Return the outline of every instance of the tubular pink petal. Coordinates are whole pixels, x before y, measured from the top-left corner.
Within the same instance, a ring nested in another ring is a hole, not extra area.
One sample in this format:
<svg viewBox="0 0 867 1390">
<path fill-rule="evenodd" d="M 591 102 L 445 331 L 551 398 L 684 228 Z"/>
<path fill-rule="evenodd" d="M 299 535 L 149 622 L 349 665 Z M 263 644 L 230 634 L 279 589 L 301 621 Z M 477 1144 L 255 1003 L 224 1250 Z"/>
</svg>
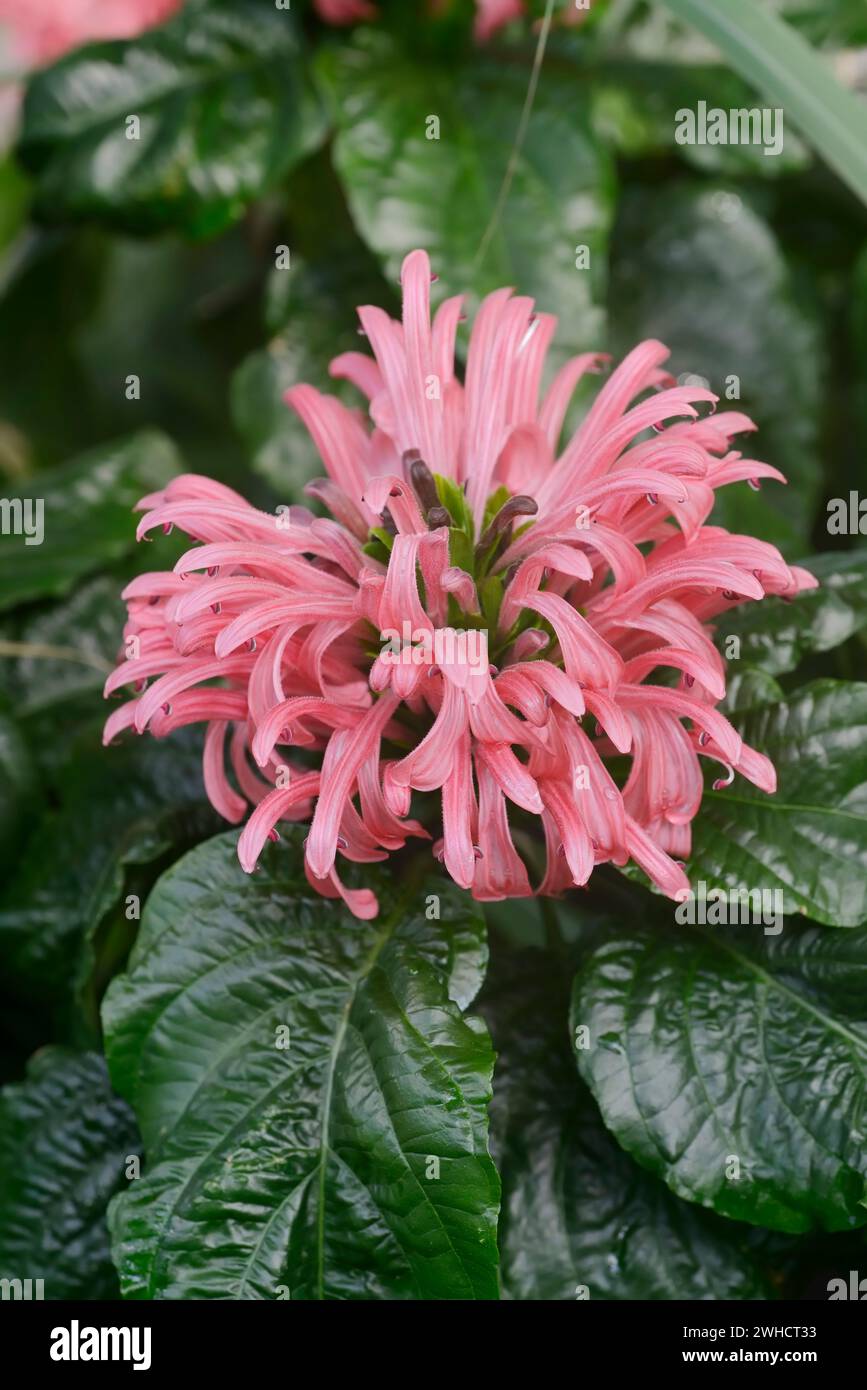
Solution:
<svg viewBox="0 0 867 1390">
<path fill-rule="evenodd" d="M 560 836 L 566 860 L 574 883 L 580 886 L 587 882 L 594 866 L 594 856 L 590 839 L 576 807 L 573 794 L 567 783 L 542 778 L 539 783 L 539 790 L 546 808 L 553 818 Z"/>
<path fill-rule="evenodd" d="M 109 745 L 118 734 L 129 728 L 135 728 L 135 717 L 138 701 L 130 701 L 113 711 L 106 721 L 103 731 L 102 740 L 103 747 Z"/>
<path fill-rule="evenodd" d="M 500 787 L 485 761 L 476 763 L 479 792 L 479 843 L 481 858 L 477 859 L 474 867 L 473 896 L 479 901 L 496 901 L 511 897 L 526 897 L 532 894 L 525 865 L 515 850 L 509 830 L 505 801 Z"/>
<path fill-rule="evenodd" d="M 477 757 L 490 772 L 500 789 L 513 802 L 533 814 L 541 815 L 544 808 L 535 780 L 517 758 L 508 743 L 483 743 L 478 746 Z"/>
<path fill-rule="evenodd" d="M 316 878 L 325 878 L 334 865 L 340 821 L 344 805 L 349 796 L 359 768 L 378 746 L 383 729 L 398 704 L 397 696 L 389 693 L 383 695 L 361 718 L 353 731 L 337 731 L 329 741 L 323 760 L 319 794 L 307 844 L 306 860 Z"/>
<path fill-rule="evenodd" d="M 681 670 L 700 682 L 714 699 L 723 700 L 726 692 L 725 681 L 719 670 L 703 658 L 700 652 L 672 647 L 664 647 L 645 652 L 629 660 L 624 667 L 623 679 L 630 683 L 638 682 L 658 666 L 670 666 Z"/>
<path fill-rule="evenodd" d="M 469 737 L 465 734 L 459 740 L 454 750 L 450 771 L 442 785 L 443 855 L 446 866 L 454 881 L 464 888 L 472 887 L 476 869 L 476 861 L 472 829 L 475 800 L 473 789 Z"/>
<path fill-rule="evenodd" d="M 620 701 L 630 707 L 642 708 L 647 705 L 670 710 L 681 717 L 690 719 L 707 733 L 719 745 L 728 761 L 736 765 L 742 755 L 743 745 L 741 737 L 725 717 L 703 702 L 683 692 L 660 686 L 623 685 L 618 693 Z"/>
<path fill-rule="evenodd" d="M 206 794 L 217 812 L 232 823 L 237 823 L 245 816 L 247 804 L 244 798 L 238 795 L 230 785 L 226 776 L 224 762 L 225 737 L 228 727 L 226 721 L 216 720 L 208 724 L 205 738 L 203 757 L 203 777 Z"/>
<path fill-rule="evenodd" d="M 737 771 L 764 792 L 771 794 L 775 793 L 777 789 L 777 780 L 776 771 L 771 761 L 763 754 L 744 744 L 740 756 L 735 765 Z"/>
<path fill-rule="evenodd" d="M 689 881 L 683 869 L 664 853 L 632 818 L 627 817 L 627 846 L 631 856 L 645 872 L 654 884 L 669 898 L 676 899 L 681 895 L 688 895 L 690 888 Z"/>
<path fill-rule="evenodd" d="M 239 839 L 237 851 L 240 864 L 245 872 L 251 873 L 255 867 L 270 833 L 290 808 L 316 795 L 319 788 L 319 773 L 308 773 L 293 780 L 289 786 L 269 792 L 253 810 Z"/>
</svg>

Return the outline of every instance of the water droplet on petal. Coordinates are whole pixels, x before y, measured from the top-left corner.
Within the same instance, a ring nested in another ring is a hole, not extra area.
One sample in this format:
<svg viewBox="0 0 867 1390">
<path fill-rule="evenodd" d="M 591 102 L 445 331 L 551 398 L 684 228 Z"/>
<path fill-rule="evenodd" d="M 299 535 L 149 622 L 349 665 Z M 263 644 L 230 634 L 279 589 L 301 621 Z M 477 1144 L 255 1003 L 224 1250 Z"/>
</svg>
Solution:
<svg viewBox="0 0 867 1390">
<path fill-rule="evenodd" d="M 646 499 L 649 504 L 654 505 L 658 505 L 658 495 L 649 491 L 646 495 Z"/>
<path fill-rule="evenodd" d="M 211 611 L 218 616 L 221 612 L 222 606 L 220 602 L 217 602 L 211 605 Z"/>
<path fill-rule="evenodd" d="M 753 490 L 757 492 L 761 490 L 761 484 L 759 478 L 749 478 L 747 481 L 749 487 Z"/>
<path fill-rule="evenodd" d="M 279 833 L 274 826 L 268 832 L 268 839 L 272 842 L 279 842 L 280 838 Z"/>
<path fill-rule="evenodd" d="M 163 533 L 167 536 L 171 534 L 174 528 L 173 523 L 169 522 L 163 524 Z"/>
<path fill-rule="evenodd" d="M 255 637 L 252 637 L 247 644 L 247 648 L 249 652 L 254 653 L 257 649 L 257 645 Z"/>
<path fill-rule="evenodd" d="M 473 844 L 473 850 L 474 856 L 476 860 L 480 860 L 484 858 L 484 853 L 479 845 Z"/>
<path fill-rule="evenodd" d="M 687 672 L 684 677 L 685 683 L 688 688 L 692 688 L 695 683 L 695 676 Z"/>
<path fill-rule="evenodd" d="M 172 707 L 170 703 L 167 702 L 162 705 L 162 711 L 166 716 L 170 716 L 172 712 Z"/>
</svg>

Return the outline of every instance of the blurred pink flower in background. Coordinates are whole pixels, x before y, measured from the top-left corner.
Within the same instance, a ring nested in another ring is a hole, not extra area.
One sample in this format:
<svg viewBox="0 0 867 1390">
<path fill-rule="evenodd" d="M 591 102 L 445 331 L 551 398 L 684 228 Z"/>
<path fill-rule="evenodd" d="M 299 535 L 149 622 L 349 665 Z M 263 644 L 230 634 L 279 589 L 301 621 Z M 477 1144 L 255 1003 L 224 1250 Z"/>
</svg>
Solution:
<svg viewBox="0 0 867 1390">
<path fill-rule="evenodd" d="M 721 788 L 739 773 L 768 793 L 775 789 L 775 769 L 716 708 L 725 695 L 725 662 L 712 642 L 713 618 L 742 602 L 816 586 L 770 544 L 706 524 L 718 486 L 782 475 L 730 447 L 733 437 L 754 427 L 740 411 L 699 416 L 717 398 L 702 386 L 677 386 L 662 366 L 669 351 L 654 339 L 639 344 L 612 374 L 572 439 L 559 443 L 570 398 L 582 377 L 605 366 L 605 354 L 585 353 L 565 363 L 544 392 L 541 379 L 557 320 L 506 288 L 488 294 L 475 317 L 462 381 L 453 360 L 463 298 L 446 298 L 431 320 L 429 257 L 417 250 L 403 262 L 403 322 L 370 305 L 358 310 L 373 355 L 345 352 L 330 367 L 367 397 L 369 417 L 304 384 L 286 394 L 320 450 L 327 475 L 306 488 L 332 515 L 326 520 L 296 506 L 269 516 L 217 481 L 185 474 L 142 502 L 138 537 L 177 526 L 197 542 L 173 569 L 140 575 L 127 586 L 126 658 L 107 680 L 106 695 L 134 685 L 137 695 L 107 720 L 106 742 L 127 728 L 164 737 L 188 723 L 205 722 L 204 783 L 215 809 L 232 822 L 246 821 L 237 852 L 249 871 L 281 820 L 311 820 L 304 865 L 311 884 L 366 918 L 378 911 L 372 892 L 343 885 L 336 861 L 375 862 L 428 830 L 409 814 L 412 792 L 436 793 L 434 850 L 456 882 L 482 900 L 529 895 L 527 829 L 536 821 L 548 853 L 534 891 L 550 895 L 587 882 L 596 863 L 636 861 L 670 897 L 685 892 L 692 822 L 703 797 L 702 759 L 722 764 Z M 615 780 L 607 761 L 631 758 L 626 779 Z M 678 684 L 647 681 L 659 669 L 677 674 Z"/>
<path fill-rule="evenodd" d="M 0 145 L 5 144 L 11 136 L 21 98 L 19 79 L 31 70 L 49 64 L 70 50 L 94 40 L 132 37 L 160 23 L 180 7 L 184 0 L 0 0 L 0 69 L 3 75 L 0 85 Z"/>
<path fill-rule="evenodd" d="M 7 56 L 25 67 L 41 66 L 53 61 L 69 50 L 92 40 L 132 37 L 161 22 L 181 6 L 182 0 L 0 0 L 0 28 L 4 33 L 4 50 Z"/>
<path fill-rule="evenodd" d="M 314 6 L 318 14 L 325 22 L 335 25 L 346 25 L 370 18 L 375 18 L 378 13 L 376 6 L 366 0 L 314 0 Z"/>
<path fill-rule="evenodd" d="M 476 0 L 475 35 L 481 41 L 487 41 L 498 29 L 515 20 L 523 17 L 526 12 L 523 0 Z M 378 12 L 376 6 L 368 0 L 314 0 L 314 5 L 321 18 L 328 23 L 336 25 L 349 25 L 361 20 L 375 18 Z M 576 9 L 571 0 L 560 0 L 557 17 L 568 23 L 578 24 L 587 17 L 587 10 Z M 428 0 L 428 7 L 431 12 L 444 8 L 444 0 Z"/>
</svg>

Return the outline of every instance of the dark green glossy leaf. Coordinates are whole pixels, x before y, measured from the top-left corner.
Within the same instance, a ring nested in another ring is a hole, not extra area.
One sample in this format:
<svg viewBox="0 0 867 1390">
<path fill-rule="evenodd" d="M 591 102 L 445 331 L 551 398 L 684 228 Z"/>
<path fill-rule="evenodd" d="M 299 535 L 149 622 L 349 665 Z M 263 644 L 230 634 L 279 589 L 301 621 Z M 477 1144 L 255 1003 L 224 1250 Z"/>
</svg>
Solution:
<svg viewBox="0 0 867 1390">
<path fill-rule="evenodd" d="M 123 1182 L 127 1161 L 139 1152 L 139 1140 L 131 1110 L 111 1091 L 103 1058 L 94 1053 L 77 1054 L 53 1047 L 38 1052 L 31 1060 L 24 1083 L 5 1086 L 0 1097 L 0 1275 L 6 1278 L 43 1279 L 45 1299 L 117 1299 L 117 1279 L 110 1257 L 106 1213 L 108 1200 Z"/>
<path fill-rule="evenodd" d="M 495 209 L 517 130 L 529 78 L 527 66 L 496 63 L 481 56 L 468 68 L 411 63 L 382 32 L 360 29 L 351 42 L 326 52 L 320 65 L 338 127 L 334 155 L 357 227 L 396 282 L 403 256 L 416 247 L 426 248 L 449 293 L 466 292 L 474 296 L 505 284 L 536 298 L 539 309 L 561 315 L 560 349 L 599 348 L 604 331 L 603 297 L 607 240 L 612 210 L 613 177 L 610 159 L 591 129 L 580 86 L 553 67 L 540 84 L 523 148 L 516 162 L 510 193 L 482 258 L 478 254 Z M 576 269 L 577 246 L 589 247 L 589 267 Z"/>
<path fill-rule="evenodd" d="M 659 190 L 635 190 L 624 200 L 614 241 L 611 304 L 615 348 L 622 354 L 647 335 L 659 338 L 673 350 L 669 365 L 674 375 L 693 374 L 703 377 L 720 397 L 720 409 L 744 411 L 757 422 L 759 434 L 740 436 L 733 444 L 746 455 L 774 464 L 788 477 L 788 487 L 769 480 L 755 493 L 745 481 L 720 489 L 713 519 L 735 532 L 758 535 L 784 547 L 791 556 L 805 553 L 820 482 L 817 433 L 824 357 L 815 314 L 805 291 L 795 284 L 772 231 L 735 188 L 723 186 L 666 186 Z"/>
<path fill-rule="evenodd" d="M 103 1010 L 112 1079 L 139 1117 L 148 1156 L 147 1174 L 113 1206 L 113 1249 L 125 1295 L 154 1298 L 497 1299 L 496 1224 L 500 1183 L 485 1146 L 493 1053 L 483 1024 L 460 1013 L 478 990 L 486 959 L 484 924 L 477 906 L 444 879 L 398 885 L 392 872 L 365 865 L 351 878 L 375 888 L 382 908 L 376 921 L 362 922 L 319 898 L 305 882 L 300 830 L 269 850 L 251 879 L 237 865 L 235 834 L 223 835 L 198 848 L 163 876 L 149 900 L 127 974 L 112 983 Z M 430 893 L 438 896 L 442 920 L 427 920 Z"/>
<path fill-rule="evenodd" d="M 121 644 L 125 609 L 120 600 L 121 582 L 105 574 L 85 582 L 69 596 L 19 620 L 7 620 L 0 631 L 0 687 L 14 705 L 18 717 L 24 719 L 48 710 L 56 717 L 59 706 L 67 713 L 70 701 L 88 695 L 92 715 L 107 674 L 113 669 Z"/>
<path fill-rule="evenodd" d="M 867 1223 L 864 1201 L 867 1172 L 867 1007 L 863 988 L 867 966 L 867 929 L 833 932 L 788 921 L 780 935 L 765 935 L 760 925 L 690 927 L 643 924 L 596 948 L 580 968 L 574 984 L 571 1026 L 589 1028 L 589 1047 L 575 1050 L 579 1070 L 592 1089 L 608 1128 L 632 1157 L 665 1180 L 675 1193 L 727 1216 L 794 1233 L 817 1227 L 841 1231 Z"/>
<path fill-rule="evenodd" d="M 770 674 L 781 674 L 795 669 L 804 656 L 811 652 L 823 652 L 838 646 L 867 625 L 867 551 L 852 551 L 814 556 L 799 562 L 820 580 L 820 588 L 802 593 L 789 603 L 771 596 L 760 604 L 746 604 L 721 616 L 717 626 L 717 641 L 722 642 L 731 635 L 740 638 L 739 659 L 757 664 Z"/>
<path fill-rule="evenodd" d="M 726 684 L 726 696 L 720 708 L 727 715 L 762 705 L 779 702 L 785 698 L 785 694 L 777 681 L 763 669 L 743 664 L 736 667 L 730 666 Z"/>
<path fill-rule="evenodd" d="M 95 738 L 82 738 L 68 759 L 61 744 L 56 748 L 57 782 L 61 790 L 59 808 L 47 810 L 31 827 L 31 834 L 20 855 L 12 861 L 0 895 L 0 946 L 5 976 L 25 998 L 63 1000 L 85 983 L 92 966 L 92 939 L 104 916 L 120 902 L 127 868 L 156 862 L 171 846 L 185 847 L 217 827 L 217 817 L 207 806 L 202 788 L 201 741 L 191 734 L 164 741 L 132 739 L 102 750 Z"/>
<path fill-rule="evenodd" d="M 0 539 L 0 608 L 7 609 L 26 600 L 65 594 L 83 577 L 135 547 L 135 521 L 131 511 L 142 495 L 164 486 L 178 469 L 180 461 L 172 443 L 162 434 L 147 430 L 117 444 L 102 446 L 59 468 L 39 474 L 6 496 L 11 508 L 17 497 L 24 528 L 29 534 L 4 534 Z M 29 544 L 39 536 L 37 506 L 43 504 L 42 542 Z"/>
<path fill-rule="evenodd" d="M 504 1289 L 515 1300 L 540 1300 L 718 1299 L 768 1298 L 771 1286 L 749 1244 L 751 1230 L 707 1213 L 674 1197 L 661 1181 L 640 1169 L 606 1132 L 593 1099 L 575 1073 L 568 1040 L 568 975 L 549 954 L 531 950 L 514 953 L 487 983 L 481 1003 L 498 1051 L 491 1130 L 504 1187 L 500 1237 Z"/>
<path fill-rule="evenodd" d="M 93 731 L 95 714 L 104 708 L 101 696 L 106 676 L 115 665 L 122 647 L 122 631 L 126 614 L 119 595 L 125 583 L 137 573 L 155 567 L 169 569 L 190 542 L 176 529 L 171 539 L 159 536 L 157 553 L 151 544 L 142 543 L 107 573 L 86 580 L 65 598 L 35 603 L 0 619 L 0 693 L 9 701 L 47 786 L 55 786 L 60 763 L 57 741 L 58 722 L 62 723 L 65 750 L 85 731 Z"/>
<path fill-rule="evenodd" d="M 75 51 L 33 79 L 27 93 L 19 153 L 36 180 L 35 205 L 44 220 L 97 216 L 136 230 L 176 227 L 194 235 L 214 234 L 236 219 L 250 201 L 275 185 L 295 163 L 318 144 L 325 134 L 321 109 L 304 68 L 297 25 L 291 12 L 260 0 L 216 0 L 212 4 L 187 3 L 170 22 L 131 41 L 95 44 Z"/>
<path fill-rule="evenodd" d="M 0 712 L 0 858 L 7 864 L 26 833 L 27 822 L 34 809 L 38 780 L 31 755 L 18 724 L 4 713 Z"/>
<path fill-rule="evenodd" d="M 770 797 L 740 777 L 719 793 L 707 789 L 693 828 L 693 849 L 687 866 L 691 881 L 705 880 L 711 887 L 780 890 L 787 912 L 801 912 L 818 921 L 835 926 L 852 926 L 867 920 L 867 684 L 818 680 L 781 702 L 746 711 L 732 719 L 748 744 L 769 756 L 777 768 L 778 791 Z"/>
</svg>

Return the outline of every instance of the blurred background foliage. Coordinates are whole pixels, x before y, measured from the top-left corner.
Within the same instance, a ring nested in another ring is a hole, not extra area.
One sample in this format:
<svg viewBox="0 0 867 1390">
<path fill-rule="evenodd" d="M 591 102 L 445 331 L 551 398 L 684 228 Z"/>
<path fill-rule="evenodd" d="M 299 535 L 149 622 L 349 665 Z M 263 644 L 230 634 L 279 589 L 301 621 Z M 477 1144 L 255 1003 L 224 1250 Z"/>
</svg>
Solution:
<svg viewBox="0 0 867 1390">
<path fill-rule="evenodd" d="M 737 377 L 740 407 L 757 421 L 756 456 L 782 468 L 790 484 L 727 488 L 714 519 L 778 543 L 791 561 L 825 550 L 822 591 L 794 618 L 777 604 L 768 623 L 742 620 L 754 680 L 780 697 L 806 676 L 863 677 L 867 582 L 863 536 L 828 536 L 827 500 L 862 485 L 867 398 L 867 212 L 855 192 L 792 121 L 779 157 L 752 146 L 680 146 L 673 114 L 702 100 L 725 108 L 757 104 L 755 87 L 673 4 L 595 0 L 579 27 L 552 26 L 524 143 L 516 145 L 545 3 L 483 45 L 474 42 L 472 0 L 442 5 L 435 17 L 405 0 L 382 0 L 378 22 L 330 29 L 303 0 L 190 0 L 162 26 L 134 39 L 86 44 L 23 80 L 0 168 L 0 468 L 4 495 L 44 496 L 50 545 L 28 548 L 5 536 L 0 543 L 0 930 L 0 1079 L 18 1082 L 35 1047 L 54 1045 L 7 1094 L 7 1140 L 14 1165 L 22 1112 L 51 1115 L 53 1090 L 84 1116 L 107 1085 L 99 1057 L 63 1049 L 99 1049 L 99 998 L 125 957 L 136 929 L 124 906 L 183 851 L 218 828 L 203 798 L 195 739 L 128 744 L 109 758 L 100 748 L 101 686 L 118 650 L 123 615 L 117 592 L 135 570 L 172 562 L 176 538 L 136 550 L 131 508 L 138 496 L 182 468 L 224 479 L 265 508 L 297 500 L 320 464 L 305 432 L 281 398 L 298 380 L 343 393 L 327 374 L 331 357 L 358 346 L 355 305 L 373 302 L 398 311 L 400 259 L 416 245 L 430 251 L 441 296 L 467 291 L 470 311 L 490 288 L 510 283 L 561 320 L 552 360 L 594 348 L 621 355 L 643 335 L 660 336 L 671 348 L 674 374 L 699 373 L 720 394 Z M 583 1165 L 627 1164 L 636 1182 L 629 1198 L 642 1221 L 668 1221 L 688 1250 L 709 1241 L 723 1285 L 742 1296 L 808 1288 L 826 1253 L 782 1240 L 719 1254 L 717 1216 L 707 1225 L 617 1150 L 593 1113 L 576 1118 Z M 805 38 L 851 94 L 867 89 L 867 10 L 860 0 L 752 0 Z M 103 1223 L 82 1233 L 80 1269 L 63 1287 L 101 1297 L 112 1282 Z M 526 1247 L 510 1244 L 525 1217 L 509 1197 L 506 1254 L 515 1297 L 571 1296 L 526 1270 Z M 506 908 L 492 916 L 513 943 L 545 930 Z M 547 1107 L 562 1104 L 559 1073 L 525 1119 L 548 1135 Z M 628 1287 L 671 1297 L 666 1281 L 651 1282 L 652 1250 Z M 104 1154 L 88 1154 L 99 1204 L 105 1197 Z M 491 1015 L 518 1007 L 507 978 Z M 129 115 L 140 119 L 140 139 L 127 139 Z M 575 268 L 578 247 L 590 248 L 587 269 Z M 529 1182 L 517 1150 L 506 1162 Z M 140 399 L 127 396 L 128 377 L 140 379 Z M 439 118 L 439 139 L 426 138 L 429 117 Z"/>
</svg>

